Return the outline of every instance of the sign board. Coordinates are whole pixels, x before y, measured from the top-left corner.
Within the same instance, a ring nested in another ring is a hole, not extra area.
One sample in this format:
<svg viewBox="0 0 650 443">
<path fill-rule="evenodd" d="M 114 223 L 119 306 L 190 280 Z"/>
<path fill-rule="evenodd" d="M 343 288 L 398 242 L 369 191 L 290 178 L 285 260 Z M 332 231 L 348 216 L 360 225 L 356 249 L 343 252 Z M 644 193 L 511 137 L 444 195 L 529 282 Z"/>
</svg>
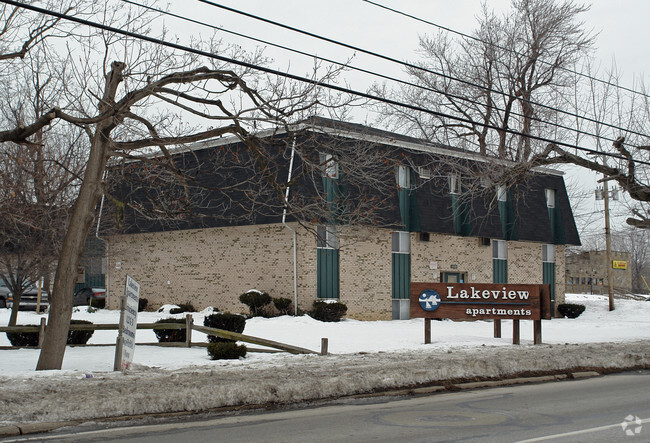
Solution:
<svg viewBox="0 0 650 443">
<path fill-rule="evenodd" d="M 120 327 L 116 352 L 116 359 L 115 370 L 122 370 L 129 369 L 133 360 L 135 348 L 135 338 L 137 327 L 137 319 L 140 291 L 140 284 L 127 274 L 125 292 L 122 303 L 120 321 Z"/>
<path fill-rule="evenodd" d="M 444 283 L 411 283 L 410 290 L 410 312 L 411 318 L 424 318 L 465 320 L 506 319 L 525 320 L 551 319 L 550 290 L 549 285 L 504 284 Z"/>
<path fill-rule="evenodd" d="M 627 268 L 627 261 L 622 261 L 614 260 L 612 263 L 612 268 L 615 269 L 619 269 L 626 270 Z"/>
</svg>

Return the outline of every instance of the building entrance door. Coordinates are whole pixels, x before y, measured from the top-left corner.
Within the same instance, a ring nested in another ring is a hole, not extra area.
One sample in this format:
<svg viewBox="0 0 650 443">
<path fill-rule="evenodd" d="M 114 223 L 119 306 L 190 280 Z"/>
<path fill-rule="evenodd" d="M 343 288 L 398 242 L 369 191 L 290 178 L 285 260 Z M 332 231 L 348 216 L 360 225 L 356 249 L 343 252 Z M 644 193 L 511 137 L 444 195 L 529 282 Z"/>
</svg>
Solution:
<svg viewBox="0 0 650 443">
<path fill-rule="evenodd" d="M 464 283 L 466 280 L 466 274 L 461 272 L 442 272 L 441 275 L 441 282 L 446 283 Z"/>
</svg>

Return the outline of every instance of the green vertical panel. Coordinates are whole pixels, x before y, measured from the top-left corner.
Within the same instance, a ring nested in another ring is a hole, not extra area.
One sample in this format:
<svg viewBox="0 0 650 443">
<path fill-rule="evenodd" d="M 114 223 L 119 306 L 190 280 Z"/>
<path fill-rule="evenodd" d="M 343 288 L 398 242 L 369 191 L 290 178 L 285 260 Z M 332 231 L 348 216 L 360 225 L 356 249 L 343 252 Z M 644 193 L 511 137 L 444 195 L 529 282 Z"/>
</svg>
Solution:
<svg viewBox="0 0 650 443">
<path fill-rule="evenodd" d="M 417 202 L 416 189 L 409 189 L 408 195 L 409 215 L 409 225 L 406 226 L 407 230 L 411 232 L 421 232 L 421 227 L 418 210 Z M 410 183 L 414 184 L 416 179 L 415 172 L 411 169 L 409 170 L 410 176 Z"/>
<path fill-rule="evenodd" d="M 507 279 L 507 260 L 497 259 L 493 259 L 493 283 L 500 283 L 504 284 L 508 282 Z"/>
<path fill-rule="evenodd" d="M 515 216 L 514 207 L 512 203 L 512 198 L 509 190 L 507 200 L 508 201 L 499 201 L 498 204 L 500 219 L 502 228 L 502 232 L 504 240 L 517 240 L 517 231 L 515 221 Z"/>
<path fill-rule="evenodd" d="M 551 207 L 548 207 L 548 213 L 551 230 L 552 237 L 553 239 L 553 243 L 555 243 L 556 235 L 556 212 L 555 208 Z"/>
<path fill-rule="evenodd" d="M 317 251 L 317 298 L 339 298 L 340 289 L 339 274 L 339 251 L 334 249 L 318 248 Z"/>
<path fill-rule="evenodd" d="M 459 196 L 453 193 L 451 196 L 453 218 L 454 230 L 456 234 L 461 234 L 462 232 L 461 214 Z"/>
<path fill-rule="evenodd" d="M 456 234 L 464 236 L 470 236 L 472 230 L 469 210 L 466 202 L 461 199 L 459 195 L 455 194 L 451 194 L 452 210 L 454 226 L 454 230 Z"/>
<path fill-rule="evenodd" d="M 562 221 L 562 215 L 560 210 L 557 206 L 554 210 L 554 237 L 553 235 L 554 244 L 565 244 L 565 238 L 563 226 Z"/>
<path fill-rule="evenodd" d="M 392 299 L 409 299 L 410 281 L 410 269 L 411 259 L 410 254 L 392 253 Z"/>
<path fill-rule="evenodd" d="M 401 187 L 398 191 L 398 195 L 400 211 L 401 219 L 404 229 L 409 230 L 410 224 L 410 210 L 409 190 Z"/>
<path fill-rule="evenodd" d="M 555 301 L 555 263 L 547 262 L 543 262 L 543 284 L 550 284 L 550 293 L 551 301 Z"/>
</svg>

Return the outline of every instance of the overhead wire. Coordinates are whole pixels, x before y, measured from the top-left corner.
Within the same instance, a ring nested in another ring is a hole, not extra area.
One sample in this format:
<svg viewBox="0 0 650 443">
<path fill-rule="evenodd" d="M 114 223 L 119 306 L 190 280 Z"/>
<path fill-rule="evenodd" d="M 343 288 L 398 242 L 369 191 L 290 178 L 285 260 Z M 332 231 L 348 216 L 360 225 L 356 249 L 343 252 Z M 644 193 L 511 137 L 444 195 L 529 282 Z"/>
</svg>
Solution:
<svg viewBox="0 0 650 443">
<path fill-rule="evenodd" d="M 475 36 L 461 32 L 445 26 L 436 23 L 376 2 L 371 0 L 360 0 L 372 5 L 420 22 L 436 27 L 440 29 L 460 36 L 469 39 L 485 44 L 489 44 L 495 48 L 513 53 L 520 56 L 523 54 L 511 48 L 507 48 L 494 43 L 487 42 Z M 650 95 L 643 92 L 632 89 L 588 74 L 564 67 L 560 67 L 561 70 L 610 86 L 649 98 L 650 98 Z M 551 66 L 551 63 L 544 60 L 540 60 L 541 63 Z"/>
<path fill-rule="evenodd" d="M 181 20 L 196 24 L 243 38 L 280 49 L 336 65 L 345 68 L 380 78 L 434 93 L 440 94 L 475 105 L 484 106 L 484 104 L 462 96 L 448 92 L 444 92 L 430 87 L 418 84 L 391 76 L 327 58 L 286 46 L 275 43 L 231 30 L 221 26 L 214 25 L 198 20 L 144 4 L 139 3 L 132 0 L 122 0 L 123 2 Z M 536 116 L 531 116 L 531 120 L 547 125 L 573 132 L 580 135 L 584 135 L 598 138 L 615 143 L 616 139 L 599 135 L 579 129 L 571 127 L 555 122 L 546 121 Z M 509 111 L 512 115 L 523 117 L 523 114 L 513 111 Z M 506 111 L 495 105 L 493 109 L 502 112 Z"/>
<path fill-rule="evenodd" d="M 3 3 L 91 27 L 181 51 L 213 59 L 270 74 L 340 92 L 386 103 L 452 120 L 468 123 L 474 123 L 467 119 L 382 97 L 340 86 L 335 84 L 322 82 L 248 62 L 227 57 L 187 46 L 108 25 L 77 17 L 36 6 L 32 4 L 27 4 L 13 0 L 0 0 Z M 481 126 L 490 129 L 500 130 L 510 134 L 517 135 L 552 144 L 592 154 L 627 160 L 625 156 L 613 153 L 606 153 L 592 149 L 530 134 L 525 134 L 508 128 L 504 129 L 488 124 L 477 124 Z M 650 166 L 650 162 L 638 160 L 636 163 Z"/>
<path fill-rule="evenodd" d="M 543 108 L 614 129 L 626 133 L 637 135 L 643 137 L 648 137 L 648 135 L 644 134 L 594 119 L 590 117 L 584 116 L 540 103 L 514 96 L 503 91 L 497 90 L 443 73 L 426 68 L 385 55 L 356 46 L 323 36 L 288 25 L 253 14 L 209 0 L 196 0 L 202 3 L 263 22 L 330 43 L 407 67 L 421 71 L 454 81 L 492 93 L 509 97 Z"/>
</svg>

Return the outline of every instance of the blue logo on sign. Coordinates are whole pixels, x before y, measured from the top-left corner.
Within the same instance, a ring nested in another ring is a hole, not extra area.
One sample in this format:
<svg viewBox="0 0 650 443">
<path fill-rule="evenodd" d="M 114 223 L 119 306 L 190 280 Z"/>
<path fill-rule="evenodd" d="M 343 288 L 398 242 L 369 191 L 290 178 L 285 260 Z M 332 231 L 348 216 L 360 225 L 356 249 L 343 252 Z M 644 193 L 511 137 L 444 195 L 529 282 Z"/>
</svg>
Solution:
<svg viewBox="0 0 650 443">
<path fill-rule="evenodd" d="M 427 289 L 420 294 L 419 299 L 419 303 L 422 308 L 426 311 L 432 311 L 436 310 L 439 306 L 441 302 L 440 296 L 435 290 Z"/>
</svg>

